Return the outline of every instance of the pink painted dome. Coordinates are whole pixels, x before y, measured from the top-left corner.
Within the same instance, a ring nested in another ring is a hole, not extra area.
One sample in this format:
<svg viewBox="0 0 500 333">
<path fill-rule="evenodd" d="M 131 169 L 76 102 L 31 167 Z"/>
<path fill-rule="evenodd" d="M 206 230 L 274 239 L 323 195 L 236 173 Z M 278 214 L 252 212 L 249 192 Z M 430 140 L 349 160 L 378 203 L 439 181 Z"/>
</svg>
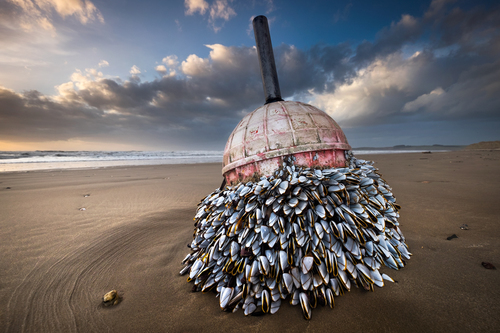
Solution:
<svg viewBox="0 0 500 333">
<path fill-rule="evenodd" d="M 228 183 L 243 181 L 252 177 L 269 176 L 278 168 L 283 161 L 283 157 L 290 155 L 296 156 L 296 165 L 312 167 L 346 167 L 346 162 L 343 151 L 351 149 L 341 128 L 329 115 L 317 108 L 305 103 L 289 101 L 278 101 L 261 106 L 243 118 L 230 135 L 224 151 L 222 172 Z"/>
</svg>

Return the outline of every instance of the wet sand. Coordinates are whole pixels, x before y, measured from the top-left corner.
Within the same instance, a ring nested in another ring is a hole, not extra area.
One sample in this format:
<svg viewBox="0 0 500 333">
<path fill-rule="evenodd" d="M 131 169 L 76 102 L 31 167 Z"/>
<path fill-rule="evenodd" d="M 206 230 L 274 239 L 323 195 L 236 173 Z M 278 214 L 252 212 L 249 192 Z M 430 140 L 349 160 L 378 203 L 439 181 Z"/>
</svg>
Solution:
<svg viewBox="0 0 500 333">
<path fill-rule="evenodd" d="M 215 294 L 191 293 L 191 285 L 178 273 L 193 232 L 193 219 L 197 202 L 221 184 L 220 164 L 173 165 L 105 168 L 101 169 L 0 173 L 0 321 L 0 327 L 9 332 L 178 332 L 329 331 L 354 332 L 494 332 L 500 327 L 500 200 L 500 151 L 463 151 L 449 153 L 380 155 L 358 156 L 377 161 L 375 165 L 393 188 L 398 203 L 402 206 L 400 223 L 413 256 L 404 270 L 381 269 L 399 282 L 368 292 L 357 289 L 335 299 L 337 308 L 315 308 L 310 321 L 303 320 L 300 307 L 283 302 L 278 314 L 246 318 L 241 310 L 233 314 L 222 312 Z M 121 304 L 106 308 L 100 306 L 102 296 L 111 289 L 116 289 L 123 297 Z M 480 264 L 485 260 L 498 268 L 490 271 Z M 470 230 L 460 230 L 461 224 L 467 224 Z M 459 237 L 447 240 L 453 233 Z"/>
</svg>

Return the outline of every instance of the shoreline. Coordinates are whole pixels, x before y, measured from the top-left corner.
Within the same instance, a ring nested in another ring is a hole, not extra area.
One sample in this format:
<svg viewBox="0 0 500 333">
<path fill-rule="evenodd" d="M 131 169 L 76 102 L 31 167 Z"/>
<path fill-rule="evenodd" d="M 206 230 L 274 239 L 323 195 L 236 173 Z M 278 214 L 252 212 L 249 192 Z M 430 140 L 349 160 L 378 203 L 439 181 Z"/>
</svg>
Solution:
<svg viewBox="0 0 500 333">
<path fill-rule="evenodd" d="M 211 163 L 222 164 L 222 162 L 213 162 L 209 161 L 205 162 L 201 162 L 193 160 L 183 159 L 171 160 L 168 164 L 163 160 L 133 160 L 125 161 L 121 160 L 99 161 L 55 162 L 37 162 L 15 163 L 8 163 L 0 164 L 0 173 L 17 172 L 51 171 L 52 170 L 84 170 L 119 167 L 132 167 L 149 166 L 172 165 L 206 164 Z M 11 170 L 5 170 L 6 168 Z"/>
<path fill-rule="evenodd" d="M 164 160 L 119 160 L 97 161 L 53 162 L 35 162 L 13 163 L 0 163 L 0 174 L 4 173 L 19 172 L 53 171 L 64 170 L 85 170 L 120 167 L 135 167 L 146 166 L 177 165 L 200 164 L 217 164 L 222 165 L 222 161 L 205 161 L 207 162 L 191 159 L 173 159 L 168 161 Z M 355 153 L 356 157 L 360 156 L 361 157 L 365 156 L 364 159 L 369 159 L 375 156 L 380 156 L 398 154 L 428 154 L 428 151 L 389 152 L 385 151 L 382 153 L 375 151 L 372 153 Z M 430 151 L 434 154 L 457 152 L 455 151 Z"/>
<path fill-rule="evenodd" d="M 0 326 L 8 332 L 94 331 L 155 332 L 205 331 L 209 332 L 256 331 L 325 331 L 333 328 L 347 331 L 386 332 L 493 331 L 498 328 L 500 264 L 498 185 L 500 181 L 500 151 L 455 151 L 444 153 L 420 154 L 355 155 L 359 158 L 373 160 L 402 207 L 400 224 L 413 256 L 399 272 L 386 268 L 382 271 L 398 281 L 369 292 L 354 288 L 343 296 L 335 298 L 336 308 L 319 307 L 314 309 L 311 321 L 303 320 L 300 306 L 292 306 L 285 300 L 276 314 L 259 317 L 245 317 L 240 309 L 234 314 L 222 312 L 214 293 L 191 293 L 192 284 L 179 274 L 182 260 L 189 251 L 186 245 L 192 238 L 193 226 L 192 221 L 198 202 L 220 185 L 222 178 L 220 163 L 104 167 L 97 169 L 8 172 L 0 173 L 0 268 L 0 306 L 5 310 L 0 313 Z M 123 298 L 121 304 L 108 308 L 100 307 L 102 295 L 115 288 Z M 482 261 L 493 263 L 498 270 L 488 270 L 481 266 Z M 470 230 L 460 230 L 461 224 L 468 224 Z M 454 233 L 459 238 L 446 240 Z"/>
</svg>

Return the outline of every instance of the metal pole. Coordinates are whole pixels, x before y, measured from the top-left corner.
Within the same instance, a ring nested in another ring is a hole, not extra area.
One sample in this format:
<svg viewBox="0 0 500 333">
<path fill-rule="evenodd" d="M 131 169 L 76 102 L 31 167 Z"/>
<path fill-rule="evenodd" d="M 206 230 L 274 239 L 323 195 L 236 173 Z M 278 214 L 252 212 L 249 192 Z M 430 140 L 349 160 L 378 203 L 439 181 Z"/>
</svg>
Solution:
<svg viewBox="0 0 500 333">
<path fill-rule="evenodd" d="M 253 21 L 253 25 L 255 37 L 258 56 L 260 65 L 266 104 L 272 103 L 278 101 L 282 101 L 276 68 L 273 51 L 269 29 L 267 18 L 261 15 L 254 18 Z"/>
</svg>

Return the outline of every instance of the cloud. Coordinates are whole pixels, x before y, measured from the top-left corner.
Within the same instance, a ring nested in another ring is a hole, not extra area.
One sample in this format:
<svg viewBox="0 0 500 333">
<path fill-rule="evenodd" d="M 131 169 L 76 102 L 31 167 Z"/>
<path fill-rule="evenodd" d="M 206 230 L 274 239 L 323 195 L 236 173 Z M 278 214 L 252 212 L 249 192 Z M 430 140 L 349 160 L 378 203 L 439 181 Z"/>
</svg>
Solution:
<svg viewBox="0 0 500 333">
<path fill-rule="evenodd" d="M 40 42 L 41 37 L 48 38 L 43 34 L 47 34 L 53 39 L 56 37 L 58 24 L 54 18 L 54 13 L 63 18 L 73 17 L 77 19 L 81 24 L 85 25 L 90 22 L 97 21 L 104 24 L 104 19 L 101 13 L 90 0 L 74 0 L 70 1 L 64 0 L 5 0 L 0 2 L 0 32 L 2 32 L 0 39 L 0 43 L 4 45 L 16 45 L 31 41 Z"/>
<path fill-rule="evenodd" d="M 228 4 L 234 0 L 216 0 L 212 5 L 210 9 L 210 14 L 209 23 L 211 24 L 214 31 L 217 32 L 223 27 L 223 22 L 219 24 L 219 20 L 228 21 L 234 16 L 236 16 L 236 13 L 232 7 Z"/>
<path fill-rule="evenodd" d="M 130 74 L 135 75 L 141 74 L 141 71 L 139 67 L 135 65 L 133 65 L 130 70 Z"/>
<path fill-rule="evenodd" d="M 448 3 L 449 4 L 456 2 L 456 0 L 432 0 L 428 10 L 426 12 L 424 16 L 427 19 L 438 17 L 438 15 L 442 13 Z"/>
<path fill-rule="evenodd" d="M 434 1 L 422 18 L 403 15 L 399 21 L 380 31 L 374 42 L 363 42 L 354 49 L 347 44 L 316 46 L 310 50 L 314 62 L 320 65 L 321 70 L 329 74 L 324 89 L 314 88 L 310 90 L 307 100 L 323 109 L 345 127 L 362 128 L 370 125 L 426 121 L 461 121 L 465 119 L 497 119 L 500 102 L 494 92 L 500 92 L 500 85 L 495 77 L 500 74 L 500 37 L 499 10 L 487 10 L 475 8 L 465 12 L 458 8 L 447 9 L 451 1 Z M 420 49 L 408 58 L 404 50 L 408 46 Z M 433 37 L 427 43 L 420 39 L 424 33 Z"/>
<path fill-rule="evenodd" d="M 484 140 L 498 132 L 492 124 L 500 124 L 500 59 L 500 30 L 495 19 L 500 11 L 474 9 L 463 11 L 447 8 L 448 4 L 432 14 L 434 24 L 429 23 L 425 14 L 421 17 L 405 16 L 379 32 L 375 40 L 354 46 L 348 43 L 315 45 L 306 51 L 283 43 L 274 49 L 283 98 L 308 102 L 326 111 L 344 128 L 351 143 L 386 145 L 405 143 L 417 143 L 430 133 L 445 133 L 440 137 L 464 140 L 461 134 L 467 129 L 467 138 L 474 138 L 472 129 L 481 128 L 481 121 L 487 129 L 475 136 Z M 140 81 L 133 78 L 142 71 L 135 65 L 131 68 L 132 77 L 127 80 L 109 77 L 97 69 L 76 70 L 69 81 L 56 86 L 57 95 L 49 96 L 33 90 L 20 93 L 0 87 L 0 140 L 99 140 L 109 142 L 133 142 L 165 149 L 222 149 L 228 136 L 244 115 L 263 104 L 264 98 L 255 47 L 208 44 L 208 57 L 192 54 L 180 60 L 175 54 L 167 56 L 153 66 L 161 76 L 151 81 Z M 471 30 L 460 28 L 453 38 L 448 34 L 458 12 Z M 423 40 L 425 34 L 434 36 L 430 41 Z"/>
<path fill-rule="evenodd" d="M 203 59 L 194 54 L 190 54 L 186 60 L 182 62 L 181 67 L 183 73 L 189 76 L 205 76 L 209 74 L 211 70 L 211 66 L 208 59 Z"/>
<path fill-rule="evenodd" d="M 73 16 L 79 20 L 81 24 L 86 24 L 91 21 L 97 20 L 104 24 L 104 18 L 100 12 L 91 1 L 85 0 L 74 0 L 70 1 L 64 0 L 8 0 L 6 1 L 14 6 L 10 6 L 10 11 L 16 15 L 15 19 L 18 23 L 19 27 L 26 31 L 31 31 L 37 28 L 41 28 L 45 30 L 55 30 L 52 17 L 53 10 L 63 18 Z"/>
<path fill-rule="evenodd" d="M 478 7 L 473 8 L 468 11 L 465 11 L 458 7 L 446 11 L 446 4 L 451 1 L 433 1 L 432 4 L 436 3 L 440 5 L 437 9 L 433 10 L 432 6 L 426 13 L 424 17 L 424 23 L 433 27 L 431 38 L 435 41 L 433 48 L 446 47 L 456 45 L 460 45 L 463 51 L 473 52 L 480 46 L 489 47 L 488 43 L 498 42 L 498 31 L 500 28 L 500 12 L 497 7 L 490 10 L 485 10 Z"/>
<path fill-rule="evenodd" d="M 178 59 L 176 55 L 170 55 L 162 59 L 162 62 L 166 64 L 167 66 L 171 68 L 175 68 L 178 64 Z"/>
<path fill-rule="evenodd" d="M 39 7 L 47 12 L 54 8 L 56 12 L 64 18 L 67 16 L 73 16 L 77 17 L 82 24 L 85 24 L 96 19 L 103 23 L 105 22 L 100 12 L 91 1 L 87 0 L 74 0 L 70 1 L 64 0 L 37 0 L 36 2 Z"/>
<path fill-rule="evenodd" d="M 270 14 L 272 12 L 276 10 L 276 5 L 274 4 L 274 0 L 267 0 L 265 1 L 266 3 L 267 8 L 266 10 L 266 14 Z"/>
<path fill-rule="evenodd" d="M 179 64 L 178 59 L 176 55 L 170 55 L 168 56 L 163 58 L 162 61 L 165 65 L 159 65 L 155 68 L 159 73 L 163 75 L 174 76 L 177 74 L 177 70 L 179 69 Z"/>
<path fill-rule="evenodd" d="M 203 15 L 207 14 L 209 24 L 215 32 L 219 32 L 222 27 L 224 22 L 230 20 L 232 17 L 236 16 L 236 12 L 230 5 L 234 0 L 215 0 L 210 4 L 204 0 L 185 0 L 184 5 L 185 3 L 186 10 L 185 15 L 192 15 L 196 13 Z M 223 22 L 220 23 L 221 19 Z"/>
<path fill-rule="evenodd" d="M 492 63 L 487 63 L 480 65 L 472 66 L 468 69 L 462 72 L 456 81 L 447 88 L 446 91 L 439 87 L 427 94 L 423 94 L 414 100 L 406 103 L 402 110 L 405 112 L 420 112 L 426 114 L 437 114 L 441 118 L 493 118 L 498 117 L 498 112 L 500 109 L 500 83 L 498 79 L 500 76 L 500 59 Z"/>
<path fill-rule="evenodd" d="M 378 32 L 376 41 L 374 42 L 365 41 L 358 45 L 356 49 L 356 55 L 352 58 L 353 62 L 360 66 L 365 65 L 374 60 L 378 56 L 385 56 L 397 51 L 400 50 L 403 45 L 417 40 L 422 35 L 422 26 L 419 20 L 405 13 L 397 23 L 393 22 L 389 28 L 385 28 Z"/>
<path fill-rule="evenodd" d="M 333 92 L 325 91 L 318 93 L 312 90 L 310 102 L 324 110 L 340 123 L 349 126 L 357 126 L 380 121 L 399 111 L 398 103 L 403 103 L 407 95 L 414 93 L 415 85 L 414 79 L 422 67 L 422 63 L 416 59 L 412 60 L 405 60 L 400 53 L 374 61 L 368 66 L 356 71 L 354 77 L 347 81 L 337 81 L 333 88 Z"/>
<path fill-rule="evenodd" d="M 35 91 L 28 91 L 20 94 L 4 88 L 0 89 L 0 141 L 7 140 L 41 141 L 68 140 L 90 140 L 98 137 L 108 142 L 125 142 L 134 136 L 144 144 L 159 147 L 167 142 L 169 149 L 190 147 L 204 149 L 223 146 L 228 135 L 243 115 L 251 110 L 246 108 L 262 104 L 263 99 L 256 55 L 254 48 L 238 47 L 228 47 L 216 44 L 207 46 L 211 49 L 209 58 L 189 57 L 184 60 L 184 70 L 193 76 L 164 76 L 160 79 L 148 82 L 126 81 L 110 78 L 94 69 L 78 70 L 73 73 L 70 81 L 57 86 L 57 95 L 48 96 Z M 169 56 L 164 63 L 174 66 L 178 63 L 175 57 Z M 195 63 L 203 63 L 202 70 L 208 71 L 200 76 Z M 6 129 L 9 123 L 15 125 L 18 130 Z M 60 132 L 54 129 L 64 127 Z M 23 121 L 25 117 L 33 120 Z M 191 133 L 187 138 L 184 133 Z M 50 125 L 53 130 L 48 132 Z M 52 122 L 52 117 L 58 118 Z"/>
<path fill-rule="evenodd" d="M 182 26 L 179 20 L 175 19 L 174 21 L 176 24 L 177 28 L 179 32 L 182 32 Z"/>
<path fill-rule="evenodd" d="M 234 0 L 215 0 L 217 1 L 213 2 L 210 8 L 210 18 L 213 22 L 214 21 L 218 19 L 222 19 L 226 21 L 228 21 L 231 17 L 236 15 L 236 13 L 233 8 L 229 7 L 229 2 L 231 2 Z"/>
<path fill-rule="evenodd" d="M 351 7 L 353 6 L 352 1 L 349 1 L 344 7 L 341 11 L 339 8 L 333 16 L 333 22 L 336 23 L 340 21 L 346 21 L 349 15 Z"/>
<path fill-rule="evenodd" d="M 424 94 L 420 96 L 416 99 L 405 104 L 402 110 L 404 112 L 413 112 L 418 110 L 424 107 L 431 105 L 435 100 L 439 99 L 439 96 L 446 92 L 440 87 L 438 87 L 432 91 L 428 94 Z"/>
<path fill-rule="evenodd" d="M 165 75 L 167 72 L 167 68 L 163 65 L 159 65 L 155 67 L 155 70 L 161 74 Z"/>
<path fill-rule="evenodd" d="M 55 62 L 62 64 L 67 61 L 67 57 L 76 54 L 75 48 L 67 48 L 68 43 L 93 29 L 93 23 L 102 24 L 104 20 L 101 13 L 90 0 L 75 0 L 70 1 L 60 0 L 2 0 L 0 4 L 0 60 L 0 82 L 14 82 L 21 88 L 20 76 L 26 75 L 26 68 L 35 69 L 30 75 L 30 79 L 34 78 L 42 72 L 46 75 L 50 75 L 48 69 Z"/>
<path fill-rule="evenodd" d="M 327 112 L 343 126 L 352 127 L 361 127 L 373 124 L 394 123 L 410 121 L 409 117 L 413 117 L 413 121 L 443 121 L 456 121 L 460 119 L 486 118 L 497 119 L 500 106 L 500 85 L 496 78 L 500 73 L 500 61 L 494 60 L 486 61 L 480 56 L 464 60 L 461 55 L 450 54 L 449 56 L 440 58 L 434 56 L 432 51 L 424 51 L 416 56 L 405 58 L 402 52 L 379 58 L 366 67 L 357 70 L 349 80 L 336 82 L 330 91 L 317 92 L 313 89 L 309 98 L 310 103 L 319 107 Z"/>
<path fill-rule="evenodd" d="M 207 11 L 209 7 L 208 3 L 204 0 L 185 0 L 184 2 L 186 9 L 186 15 L 192 15 L 198 12 L 202 15 Z"/>
<path fill-rule="evenodd" d="M 109 62 L 105 60 L 101 60 L 98 65 L 98 67 L 107 67 L 109 66 Z"/>
</svg>

